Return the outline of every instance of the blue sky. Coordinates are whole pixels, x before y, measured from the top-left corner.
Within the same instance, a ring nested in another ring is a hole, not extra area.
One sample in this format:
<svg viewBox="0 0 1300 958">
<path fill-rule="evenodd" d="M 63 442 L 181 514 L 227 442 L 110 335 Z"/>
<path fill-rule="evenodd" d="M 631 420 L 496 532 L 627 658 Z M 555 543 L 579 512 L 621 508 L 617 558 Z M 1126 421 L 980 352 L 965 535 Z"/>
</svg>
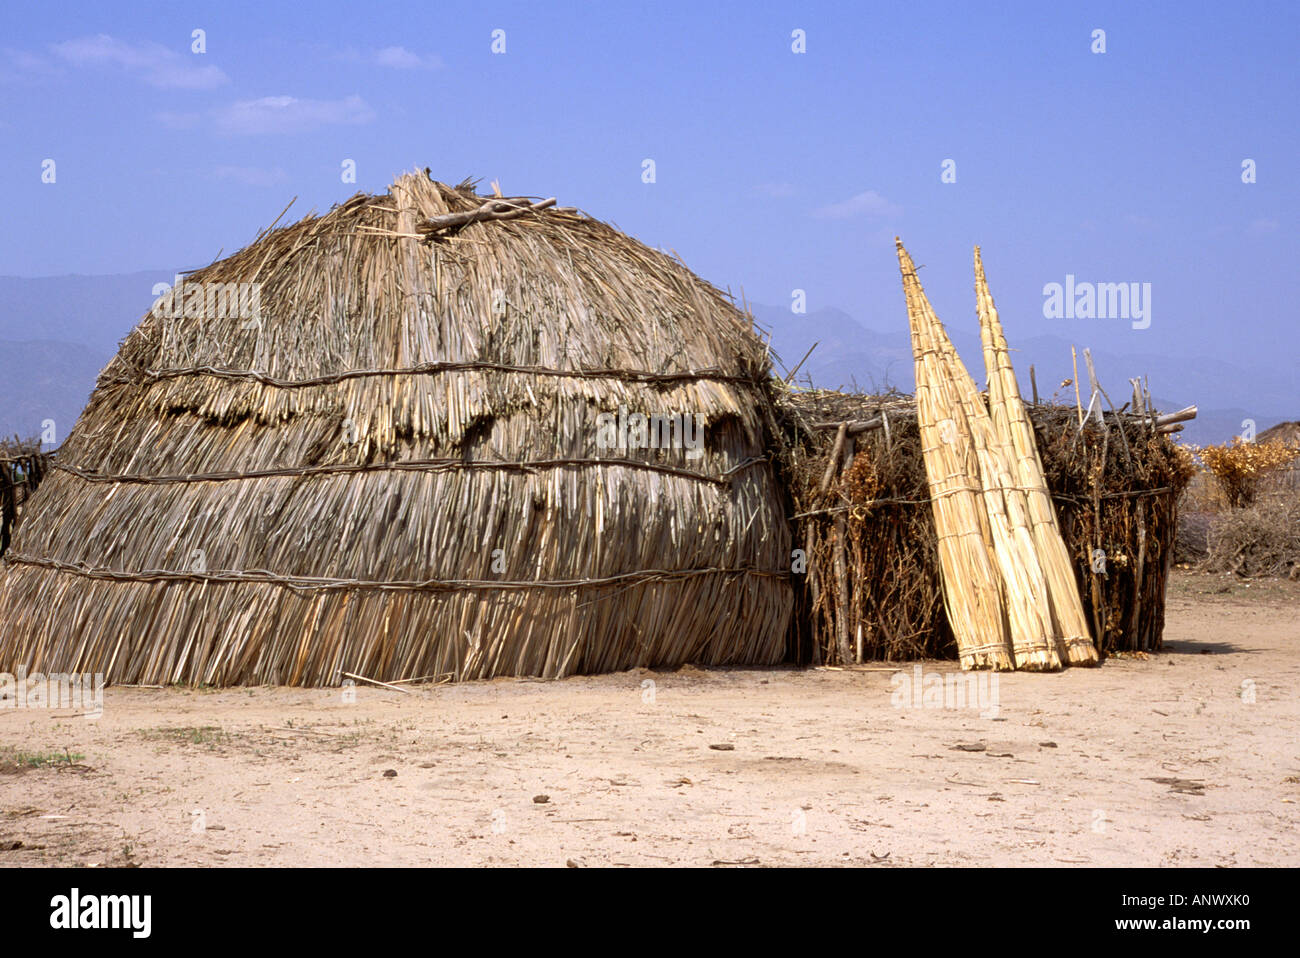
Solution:
<svg viewBox="0 0 1300 958">
<path fill-rule="evenodd" d="M 0 274 L 34 276 L 197 267 L 248 242 L 296 194 L 293 218 L 342 200 L 356 190 L 380 191 L 401 171 L 429 165 L 437 179 L 497 179 L 508 193 L 554 195 L 656 246 L 675 249 L 701 276 L 761 303 L 789 304 L 793 289 L 806 290 L 809 310 L 837 305 L 876 329 L 900 329 L 906 323 L 891 237 L 902 235 L 944 320 L 972 324 L 971 245 L 981 243 L 993 290 L 1011 337 L 1053 333 L 1118 352 L 1216 355 L 1244 365 L 1295 364 L 1300 287 L 1296 224 L 1300 144 L 1296 4 L 575 4 L 244 4 L 215 4 L 45 4 L 7 9 L 0 44 Z M 1044 319 L 1043 286 L 1069 274 L 1083 281 L 1152 283 L 1152 324 L 1142 331 L 1121 320 Z M 344 159 L 357 162 L 357 185 L 339 181 Z M 190 52 L 194 29 L 206 31 L 206 54 Z M 1257 183 L 1240 181 L 1244 159 L 1256 161 Z M 56 160 L 57 182 L 41 183 L 45 159 Z M 1106 31 L 1106 53 L 1090 52 L 1095 29 Z M 791 52 L 795 29 L 806 31 L 807 53 Z M 941 183 L 941 163 L 955 161 L 956 183 Z M 656 161 L 656 183 L 641 182 L 646 158 Z M 505 30 L 506 53 L 490 50 L 496 29 Z"/>
</svg>

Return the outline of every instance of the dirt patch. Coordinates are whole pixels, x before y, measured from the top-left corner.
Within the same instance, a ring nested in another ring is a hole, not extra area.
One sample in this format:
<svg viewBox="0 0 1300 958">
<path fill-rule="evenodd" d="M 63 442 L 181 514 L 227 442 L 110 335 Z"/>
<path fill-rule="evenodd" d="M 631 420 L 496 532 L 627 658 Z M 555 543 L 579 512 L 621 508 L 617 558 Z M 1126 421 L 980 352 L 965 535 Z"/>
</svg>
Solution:
<svg viewBox="0 0 1300 958">
<path fill-rule="evenodd" d="M 109 688 L 98 721 L 52 711 L 0 711 L 0 743 L 12 754 L 83 756 L 75 762 L 37 764 L 0 776 L 0 865 L 692 865 L 722 867 L 789 865 L 1300 865 L 1300 584 L 1181 573 L 1172 578 L 1164 654 L 1112 658 L 1101 669 L 999 676 L 996 709 L 929 707 L 900 692 L 915 666 L 839 670 L 649 670 L 552 682 L 502 680 L 397 692 L 358 687 L 351 702 L 338 690 L 246 689 L 215 692 Z M 951 662 L 922 662 L 920 676 L 957 676 Z"/>
</svg>

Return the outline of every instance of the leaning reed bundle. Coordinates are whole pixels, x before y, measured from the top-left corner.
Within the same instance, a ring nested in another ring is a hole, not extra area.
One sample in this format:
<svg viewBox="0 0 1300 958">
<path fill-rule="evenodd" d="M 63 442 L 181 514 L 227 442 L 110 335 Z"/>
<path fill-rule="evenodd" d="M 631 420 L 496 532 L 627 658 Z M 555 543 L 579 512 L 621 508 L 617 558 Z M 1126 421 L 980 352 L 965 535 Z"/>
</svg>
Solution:
<svg viewBox="0 0 1300 958">
<path fill-rule="evenodd" d="M 422 174 L 403 177 L 384 195 L 358 195 L 328 212 L 263 234 L 247 248 L 185 278 L 199 290 L 250 282 L 260 290 L 260 316 L 213 316 L 200 295 L 195 316 L 152 310 L 122 344 L 17 530 L 0 583 L 0 668 L 104 672 L 109 682 L 316 685 L 336 683 L 345 671 L 384 681 L 423 676 L 563 675 L 685 663 L 773 664 L 782 658 L 791 603 L 789 526 L 768 451 L 774 446 L 771 374 L 764 346 L 730 299 L 671 259 L 576 211 L 439 184 Z M 666 431 L 652 445 L 627 428 L 612 449 L 600 416 L 689 417 L 703 429 L 698 453 Z"/>
<path fill-rule="evenodd" d="M 1016 499 L 1024 501 L 1039 563 L 1046 580 L 1053 636 L 1062 646 L 1061 654 L 1070 665 L 1090 665 L 1099 660 L 1092 642 L 1072 564 L 1061 534 L 1043 472 L 1038 446 L 1028 419 L 994 301 L 989 292 L 979 247 L 974 247 L 975 288 L 989 392 L 989 410 L 993 426 L 1014 469 L 1014 483 L 1020 490 Z"/>
<path fill-rule="evenodd" d="M 1033 671 L 1051 671 L 1061 668 L 1061 660 L 1053 637 L 1046 580 L 1035 551 L 1024 495 L 1013 477 L 1010 451 L 997 434 L 985 403 L 942 325 L 927 303 L 933 337 L 970 429 L 991 537 L 991 546 L 1001 583 L 1015 668 Z"/>
<path fill-rule="evenodd" d="M 956 639 L 961 665 L 964 669 L 986 668 L 1011 669 L 1014 663 L 1007 637 L 1005 611 L 978 475 L 969 465 L 977 459 L 970 425 L 935 332 L 936 323 L 913 264 L 900 241 L 896 242 L 910 326 L 915 365 L 917 415 L 922 439 L 922 451 L 930 489 L 948 619 Z"/>
</svg>

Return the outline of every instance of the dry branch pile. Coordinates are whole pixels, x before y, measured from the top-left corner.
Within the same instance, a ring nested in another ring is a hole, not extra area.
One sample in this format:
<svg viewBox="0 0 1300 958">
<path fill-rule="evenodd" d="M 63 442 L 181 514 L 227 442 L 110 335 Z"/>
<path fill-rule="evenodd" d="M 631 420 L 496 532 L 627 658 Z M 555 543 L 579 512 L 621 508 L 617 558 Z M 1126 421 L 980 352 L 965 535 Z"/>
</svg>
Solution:
<svg viewBox="0 0 1300 958">
<path fill-rule="evenodd" d="M 776 431 L 767 356 L 749 321 L 724 295 L 671 259 L 582 214 L 521 198 L 486 197 L 415 174 L 400 178 L 385 195 L 359 195 L 322 215 L 264 233 L 248 248 L 187 277 L 187 289 L 253 283 L 260 302 L 255 315 L 213 316 L 199 294 L 148 313 L 111 363 L 14 537 L 0 585 L 0 667 L 105 672 L 112 682 L 329 684 L 346 671 L 388 681 L 419 676 L 559 675 L 685 663 L 773 663 L 781 659 L 792 599 L 783 494 L 767 456 Z M 680 433 L 611 447 L 601 443 L 601 415 L 681 417 L 703 424 L 699 456 Z"/>
<path fill-rule="evenodd" d="M 1228 509 L 1216 516 L 1208 526 L 1204 568 L 1208 571 L 1233 573 L 1244 578 L 1282 576 L 1294 579 L 1300 577 L 1300 501 L 1293 495 L 1279 495 L 1260 500 L 1248 507 Z"/>
</svg>

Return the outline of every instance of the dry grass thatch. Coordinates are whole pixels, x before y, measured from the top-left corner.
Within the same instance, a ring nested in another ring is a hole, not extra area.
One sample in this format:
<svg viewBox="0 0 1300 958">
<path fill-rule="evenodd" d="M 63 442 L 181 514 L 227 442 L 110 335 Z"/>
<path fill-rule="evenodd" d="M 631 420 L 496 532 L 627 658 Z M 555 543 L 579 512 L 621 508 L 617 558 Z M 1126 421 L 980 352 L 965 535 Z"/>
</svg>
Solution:
<svg viewBox="0 0 1300 958">
<path fill-rule="evenodd" d="M 259 316 L 212 317 L 208 306 L 150 311 L 111 362 L 15 536 L 0 586 L 0 666 L 104 672 L 112 682 L 329 684 L 344 670 L 384 681 L 443 673 L 466 679 L 514 673 L 547 676 L 684 663 L 773 663 L 781 659 L 791 605 L 789 528 L 770 461 L 774 424 L 767 356 L 746 315 L 679 263 L 576 211 L 475 194 L 413 173 L 398 180 L 386 195 L 358 195 L 327 213 L 263 233 L 251 246 L 186 278 L 198 284 L 257 283 Z M 597 416 L 626 413 L 703 416 L 703 448 L 603 448 Z"/>
</svg>

